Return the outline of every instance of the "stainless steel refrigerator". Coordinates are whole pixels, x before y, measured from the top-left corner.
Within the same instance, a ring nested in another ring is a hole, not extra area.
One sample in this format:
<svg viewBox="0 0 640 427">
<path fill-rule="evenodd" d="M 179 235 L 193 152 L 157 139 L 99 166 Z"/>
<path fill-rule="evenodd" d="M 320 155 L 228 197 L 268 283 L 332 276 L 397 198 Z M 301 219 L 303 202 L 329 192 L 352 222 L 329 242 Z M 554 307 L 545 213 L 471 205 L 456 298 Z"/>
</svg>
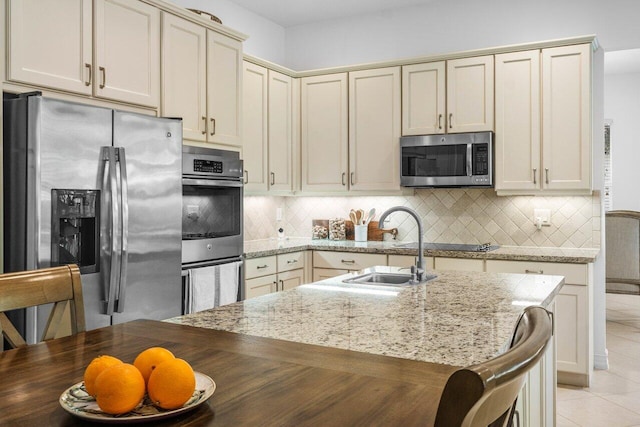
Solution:
<svg viewBox="0 0 640 427">
<path fill-rule="evenodd" d="M 4 100 L 4 234 L 5 271 L 26 270 L 77 262 L 81 270 L 87 330 L 140 318 L 163 319 L 181 314 L 181 246 L 182 186 L 181 182 L 182 120 L 161 118 L 45 98 L 35 93 Z M 38 341 L 46 319 L 46 308 L 26 311 L 24 316 L 26 335 L 29 342 Z"/>
</svg>

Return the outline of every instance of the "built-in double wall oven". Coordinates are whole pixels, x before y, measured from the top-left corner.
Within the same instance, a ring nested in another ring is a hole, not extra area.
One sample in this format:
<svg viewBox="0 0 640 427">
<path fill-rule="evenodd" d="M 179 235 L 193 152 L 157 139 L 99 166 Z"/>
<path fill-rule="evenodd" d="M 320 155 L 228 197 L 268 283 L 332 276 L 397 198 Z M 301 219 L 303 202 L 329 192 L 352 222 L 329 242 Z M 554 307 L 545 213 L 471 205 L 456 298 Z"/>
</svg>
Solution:
<svg viewBox="0 0 640 427">
<path fill-rule="evenodd" d="M 183 150 L 182 247 L 183 291 L 183 312 L 188 313 L 234 302 L 243 298 L 241 282 L 242 278 L 243 230 L 243 198 L 242 163 L 237 152 L 204 148 L 185 146 Z"/>
</svg>

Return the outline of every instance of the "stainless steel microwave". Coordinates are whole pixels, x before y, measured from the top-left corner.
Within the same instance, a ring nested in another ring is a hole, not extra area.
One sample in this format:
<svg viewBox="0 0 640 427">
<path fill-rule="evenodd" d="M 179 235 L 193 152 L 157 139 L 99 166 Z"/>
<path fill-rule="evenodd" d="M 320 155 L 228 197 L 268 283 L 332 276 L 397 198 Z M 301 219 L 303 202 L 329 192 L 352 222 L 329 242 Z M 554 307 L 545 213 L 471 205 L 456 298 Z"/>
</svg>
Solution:
<svg viewBox="0 0 640 427">
<path fill-rule="evenodd" d="M 494 163 L 493 158 L 493 132 L 479 132 L 477 133 L 464 133 L 456 134 L 408 136 L 400 138 L 401 160 L 401 185 L 405 187 L 493 187 L 494 183 L 493 178 Z"/>
</svg>

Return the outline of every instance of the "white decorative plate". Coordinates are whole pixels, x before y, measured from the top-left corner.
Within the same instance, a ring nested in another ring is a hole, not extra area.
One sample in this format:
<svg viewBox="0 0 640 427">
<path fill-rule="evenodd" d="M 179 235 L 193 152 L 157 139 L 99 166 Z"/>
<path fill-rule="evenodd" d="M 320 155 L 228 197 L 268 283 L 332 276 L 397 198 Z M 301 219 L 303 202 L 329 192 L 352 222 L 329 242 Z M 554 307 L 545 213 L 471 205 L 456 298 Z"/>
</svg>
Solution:
<svg viewBox="0 0 640 427">
<path fill-rule="evenodd" d="M 106 423 L 128 423 L 152 421 L 172 417 L 198 407 L 212 396 L 216 388 L 215 382 L 208 376 L 199 372 L 195 372 L 196 386 L 193 396 L 181 407 L 173 410 L 166 410 L 158 408 L 151 403 L 146 395 L 141 404 L 132 411 L 125 414 L 117 415 L 107 414 L 100 410 L 94 398 L 87 393 L 84 387 L 84 382 L 80 382 L 70 387 L 61 394 L 59 402 L 63 409 L 75 416 L 92 421 Z"/>
</svg>

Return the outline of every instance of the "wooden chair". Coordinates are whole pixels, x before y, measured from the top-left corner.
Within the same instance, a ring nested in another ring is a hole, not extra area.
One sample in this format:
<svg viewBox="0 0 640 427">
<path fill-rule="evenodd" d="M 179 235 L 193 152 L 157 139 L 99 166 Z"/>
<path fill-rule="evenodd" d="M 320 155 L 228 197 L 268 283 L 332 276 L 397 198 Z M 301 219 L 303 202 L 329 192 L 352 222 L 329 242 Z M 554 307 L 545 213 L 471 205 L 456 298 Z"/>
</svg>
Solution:
<svg viewBox="0 0 640 427">
<path fill-rule="evenodd" d="M 65 309 L 68 304 L 71 323 L 71 333 L 74 334 L 85 330 L 85 321 L 81 279 L 79 270 L 76 265 L 66 265 L 64 266 L 28 271 L 0 274 L 0 351 L 2 348 L 1 344 L 3 336 L 13 348 L 21 347 L 27 345 L 24 339 L 18 332 L 5 313 L 7 311 L 36 306 L 44 304 L 54 303 L 43 334 L 42 340 L 54 339 L 61 326 L 65 326 L 63 321 Z"/>
<path fill-rule="evenodd" d="M 542 307 L 532 306 L 526 309 L 517 322 L 510 348 L 504 353 L 484 363 L 466 367 L 455 371 L 449 378 L 441 396 L 435 422 L 435 427 L 486 427 L 511 426 L 515 409 L 515 402 L 525 380 L 527 372 L 536 364 L 543 355 L 552 334 L 552 325 L 551 314 Z"/>
</svg>

